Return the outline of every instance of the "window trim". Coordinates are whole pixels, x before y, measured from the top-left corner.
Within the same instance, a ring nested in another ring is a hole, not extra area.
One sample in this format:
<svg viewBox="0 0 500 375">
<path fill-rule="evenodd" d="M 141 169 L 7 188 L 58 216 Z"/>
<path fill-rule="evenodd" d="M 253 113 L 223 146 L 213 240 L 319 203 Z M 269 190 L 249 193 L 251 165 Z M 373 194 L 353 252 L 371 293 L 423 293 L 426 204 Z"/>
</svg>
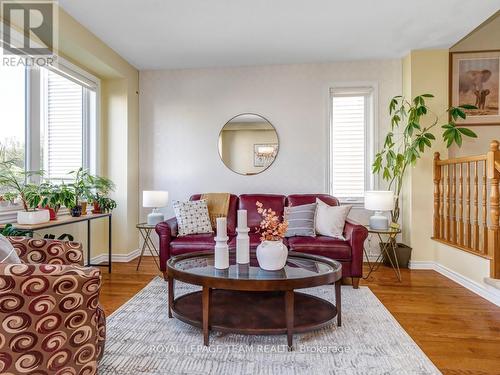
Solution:
<svg viewBox="0 0 500 375">
<path fill-rule="evenodd" d="M 351 95 L 356 94 L 369 95 L 368 100 L 368 111 L 366 111 L 365 132 L 366 130 L 365 147 L 367 151 L 365 154 L 365 190 L 370 190 L 378 187 L 378 182 L 375 177 L 371 172 L 371 166 L 374 160 L 375 150 L 378 145 L 378 82 L 350 82 L 330 85 L 328 92 L 328 109 L 327 134 L 326 140 L 327 146 L 326 181 L 326 191 L 333 196 L 333 175 L 332 171 L 333 165 L 333 151 L 332 147 L 333 127 L 333 107 L 332 103 L 334 95 Z M 364 198 L 338 198 L 342 204 L 349 204 L 359 208 L 364 207 Z"/>
</svg>

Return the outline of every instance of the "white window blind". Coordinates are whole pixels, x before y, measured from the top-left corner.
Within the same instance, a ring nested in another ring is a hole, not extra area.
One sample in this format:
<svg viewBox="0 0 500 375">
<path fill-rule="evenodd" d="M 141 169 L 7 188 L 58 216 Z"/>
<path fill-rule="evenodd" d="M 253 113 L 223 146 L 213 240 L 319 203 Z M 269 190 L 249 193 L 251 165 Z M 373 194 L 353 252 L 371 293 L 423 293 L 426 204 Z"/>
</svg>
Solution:
<svg viewBox="0 0 500 375">
<path fill-rule="evenodd" d="M 45 70 L 44 74 L 45 104 L 45 121 L 41 121 L 44 128 L 41 133 L 44 140 L 42 148 L 43 160 L 43 167 L 46 178 L 53 180 L 67 179 L 69 171 L 76 170 L 83 165 L 83 138 L 84 134 L 83 113 L 83 87 L 72 81 L 56 73 Z"/>
<path fill-rule="evenodd" d="M 370 148 L 368 142 L 371 119 L 371 90 L 367 89 L 340 89 L 331 91 L 331 136 L 330 155 L 331 159 L 330 184 L 332 194 L 345 202 L 362 202 L 365 190 L 369 187 L 369 156 Z"/>
</svg>

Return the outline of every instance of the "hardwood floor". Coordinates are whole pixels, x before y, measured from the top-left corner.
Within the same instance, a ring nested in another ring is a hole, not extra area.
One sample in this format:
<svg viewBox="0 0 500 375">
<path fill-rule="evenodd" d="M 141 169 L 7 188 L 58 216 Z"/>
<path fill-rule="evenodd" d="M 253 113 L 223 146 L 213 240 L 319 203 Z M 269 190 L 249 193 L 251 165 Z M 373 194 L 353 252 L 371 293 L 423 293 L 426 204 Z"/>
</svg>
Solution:
<svg viewBox="0 0 500 375">
<path fill-rule="evenodd" d="M 368 286 L 431 360 L 445 374 L 500 374 L 500 308 L 464 288 L 434 271 L 420 270 L 402 270 L 403 281 L 399 284 L 391 268 L 381 266 L 379 270 L 372 274 L 368 280 L 362 280 L 361 285 Z M 137 260 L 126 263 L 114 263 L 112 275 L 103 268 L 103 284 L 100 300 L 108 316 L 139 291 L 153 278 L 161 275 L 150 257 L 146 257 L 142 262 L 140 270 L 136 271 Z"/>
</svg>

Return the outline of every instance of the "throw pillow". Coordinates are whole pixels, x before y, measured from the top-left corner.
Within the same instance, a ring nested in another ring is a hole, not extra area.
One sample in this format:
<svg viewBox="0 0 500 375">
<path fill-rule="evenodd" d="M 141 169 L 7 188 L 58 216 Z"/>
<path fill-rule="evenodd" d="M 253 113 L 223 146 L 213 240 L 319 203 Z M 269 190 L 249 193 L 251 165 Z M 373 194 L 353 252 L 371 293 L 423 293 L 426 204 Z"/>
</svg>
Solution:
<svg viewBox="0 0 500 375">
<path fill-rule="evenodd" d="M 206 200 L 198 200 L 196 201 L 189 201 L 185 202 L 175 201 L 173 204 L 174 211 L 178 224 L 178 235 L 183 236 L 193 234 L 212 233 L 212 229 Z"/>
<path fill-rule="evenodd" d="M 23 263 L 17 254 L 17 253 L 14 248 L 10 241 L 4 236 L 0 234 L 0 263 L 15 264 L 19 264 Z"/>
<path fill-rule="evenodd" d="M 345 239 L 343 236 L 343 231 L 346 219 L 352 207 L 348 205 L 344 206 L 330 206 L 324 202 L 317 198 L 316 200 L 317 206 L 315 224 L 317 234 L 341 239 Z"/>
<path fill-rule="evenodd" d="M 285 209 L 285 218 L 288 222 L 288 228 L 285 237 L 302 236 L 316 237 L 315 227 L 316 203 L 303 205 L 287 207 Z"/>
</svg>

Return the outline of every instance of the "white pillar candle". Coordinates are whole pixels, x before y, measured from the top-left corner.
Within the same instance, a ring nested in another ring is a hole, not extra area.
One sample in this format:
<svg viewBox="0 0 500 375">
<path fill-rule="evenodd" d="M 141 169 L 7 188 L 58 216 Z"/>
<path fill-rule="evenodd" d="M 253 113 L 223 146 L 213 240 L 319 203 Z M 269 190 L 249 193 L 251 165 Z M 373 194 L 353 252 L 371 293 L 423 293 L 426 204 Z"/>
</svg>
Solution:
<svg viewBox="0 0 500 375">
<path fill-rule="evenodd" d="M 237 213 L 237 217 L 238 223 L 237 221 L 238 228 L 245 229 L 243 228 L 247 228 L 247 210 L 238 210 Z"/>
<path fill-rule="evenodd" d="M 227 219 L 224 217 L 220 217 L 216 219 L 216 228 L 217 232 L 216 234 L 218 238 L 226 238 L 227 236 Z"/>
</svg>

